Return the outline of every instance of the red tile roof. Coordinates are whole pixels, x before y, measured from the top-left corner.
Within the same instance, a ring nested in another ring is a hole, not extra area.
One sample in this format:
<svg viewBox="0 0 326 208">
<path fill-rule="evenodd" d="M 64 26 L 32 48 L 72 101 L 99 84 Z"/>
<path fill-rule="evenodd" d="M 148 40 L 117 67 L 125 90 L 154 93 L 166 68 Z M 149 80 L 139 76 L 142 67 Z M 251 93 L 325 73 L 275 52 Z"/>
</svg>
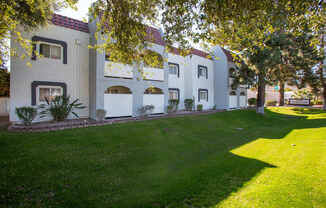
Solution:
<svg viewBox="0 0 326 208">
<path fill-rule="evenodd" d="M 223 48 L 222 49 L 225 54 L 227 58 L 228 62 L 234 62 L 233 55 L 232 57 L 231 51 L 227 50 Z"/>
<path fill-rule="evenodd" d="M 55 25 L 64 27 L 83 32 L 89 33 L 88 23 L 86 23 L 82 21 L 71 18 L 57 14 L 53 14 L 52 21 L 53 24 Z M 149 26 L 147 28 L 147 34 L 146 40 L 162 46 L 166 46 L 164 41 L 160 30 L 156 28 Z M 210 55 L 206 52 L 196 49 L 191 49 L 191 54 L 206 58 Z M 172 47 L 172 48 L 171 52 L 175 54 L 180 55 L 180 52 L 178 48 Z M 228 59 L 229 61 L 229 56 Z"/>
<path fill-rule="evenodd" d="M 52 19 L 52 23 L 55 25 L 64 27 L 79 31 L 89 33 L 88 25 L 89 24 L 82 21 L 74 19 L 57 14 L 53 14 Z"/>
<path fill-rule="evenodd" d="M 165 46 L 165 43 L 162 36 L 161 37 L 161 33 L 160 30 L 150 26 L 149 25 L 146 29 L 147 31 L 147 35 L 145 39 L 148 41 L 152 42 L 159 45 Z"/>
<path fill-rule="evenodd" d="M 209 53 L 196 49 L 192 49 L 191 52 L 191 54 L 199 56 L 204 58 L 211 59 Z"/>
</svg>

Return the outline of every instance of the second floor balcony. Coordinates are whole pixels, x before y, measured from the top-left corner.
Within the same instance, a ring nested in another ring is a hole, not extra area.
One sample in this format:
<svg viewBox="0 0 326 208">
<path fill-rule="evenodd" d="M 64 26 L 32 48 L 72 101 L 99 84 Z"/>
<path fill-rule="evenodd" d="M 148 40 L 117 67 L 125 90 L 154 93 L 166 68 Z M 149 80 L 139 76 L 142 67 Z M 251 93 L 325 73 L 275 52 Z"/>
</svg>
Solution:
<svg viewBox="0 0 326 208">
<path fill-rule="evenodd" d="M 104 72 L 104 76 L 107 77 L 114 78 L 118 78 L 133 79 L 135 75 L 133 66 L 128 64 L 118 63 L 110 61 L 106 61 L 105 63 Z M 159 81 L 164 81 L 164 69 L 151 67 L 144 67 L 140 70 L 140 75 L 144 80 Z"/>
</svg>

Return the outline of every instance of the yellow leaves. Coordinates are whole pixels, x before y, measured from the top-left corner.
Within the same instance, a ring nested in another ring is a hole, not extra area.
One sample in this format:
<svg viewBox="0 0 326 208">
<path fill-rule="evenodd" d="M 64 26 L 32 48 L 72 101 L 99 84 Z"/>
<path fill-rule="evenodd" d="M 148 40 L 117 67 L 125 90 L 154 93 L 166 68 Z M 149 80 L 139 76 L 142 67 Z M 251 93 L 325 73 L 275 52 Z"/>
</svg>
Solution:
<svg viewBox="0 0 326 208">
<path fill-rule="evenodd" d="M 27 62 L 26 64 L 30 69 L 32 66 L 33 65 L 29 62 Z"/>
</svg>

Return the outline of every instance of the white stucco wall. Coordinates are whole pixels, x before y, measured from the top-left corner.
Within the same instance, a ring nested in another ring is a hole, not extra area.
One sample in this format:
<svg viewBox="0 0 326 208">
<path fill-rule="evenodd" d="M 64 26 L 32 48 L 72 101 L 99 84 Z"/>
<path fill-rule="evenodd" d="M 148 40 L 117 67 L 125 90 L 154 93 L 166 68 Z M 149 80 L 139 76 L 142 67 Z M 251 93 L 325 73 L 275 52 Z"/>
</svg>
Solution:
<svg viewBox="0 0 326 208">
<path fill-rule="evenodd" d="M 203 109 L 209 109 L 213 108 L 214 104 L 214 64 L 212 60 L 195 55 L 192 55 L 189 59 L 189 68 L 191 68 L 192 90 L 192 95 L 195 99 L 195 105 L 196 107 L 199 103 L 203 105 Z M 208 91 L 208 102 L 206 101 L 198 101 L 198 90 L 201 89 L 207 89 Z M 198 65 L 206 66 L 207 67 L 208 75 L 207 80 L 206 77 L 199 77 L 198 79 Z"/>
<path fill-rule="evenodd" d="M 40 30 L 31 32 L 28 34 L 22 32 L 23 36 L 31 40 L 34 35 L 57 40 L 64 41 L 67 43 L 67 64 L 63 64 L 63 60 L 57 60 L 44 58 L 35 60 L 33 60 L 29 57 L 22 60 L 16 56 L 11 57 L 11 81 L 10 120 L 13 121 L 19 121 L 15 113 L 15 108 L 23 106 L 31 106 L 31 83 L 34 81 L 39 81 L 62 82 L 67 84 L 67 95 L 71 96 L 72 100 L 77 98 L 88 107 L 78 112 L 81 117 L 89 117 L 89 112 L 89 51 L 88 47 L 89 41 L 89 34 L 87 33 L 53 25 L 49 25 L 48 27 Z M 23 50 L 13 41 L 11 41 L 11 46 L 19 52 Z M 33 67 L 29 67 L 25 64 L 29 61 Z"/>
<path fill-rule="evenodd" d="M 170 88 L 174 88 L 179 89 L 179 104 L 178 108 L 179 110 L 184 109 L 185 91 L 185 70 L 189 69 L 189 65 L 187 63 L 187 58 L 186 58 L 182 56 L 169 53 L 168 56 L 168 62 L 178 64 L 179 66 L 179 78 L 178 75 L 169 74 L 168 79 L 168 87 Z"/>
</svg>

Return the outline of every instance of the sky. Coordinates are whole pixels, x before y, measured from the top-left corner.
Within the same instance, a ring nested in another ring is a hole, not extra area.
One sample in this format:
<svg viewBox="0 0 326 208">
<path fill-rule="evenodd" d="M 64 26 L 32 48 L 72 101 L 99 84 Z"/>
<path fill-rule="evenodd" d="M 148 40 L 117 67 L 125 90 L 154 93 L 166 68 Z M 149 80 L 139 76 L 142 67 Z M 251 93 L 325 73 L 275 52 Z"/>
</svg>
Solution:
<svg viewBox="0 0 326 208">
<path fill-rule="evenodd" d="M 72 9 L 65 9 L 61 11 L 55 13 L 61 14 L 61 15 L 69 17 L 80 20 L 86 19 L 86 20 L 88 19 L 87 12 L 88 14 L 88 9 L 95 0 L 79 0 L 79 1 L 76 6 L 77 6 L 77 10 L 76 11 Z"/>
</svg>

